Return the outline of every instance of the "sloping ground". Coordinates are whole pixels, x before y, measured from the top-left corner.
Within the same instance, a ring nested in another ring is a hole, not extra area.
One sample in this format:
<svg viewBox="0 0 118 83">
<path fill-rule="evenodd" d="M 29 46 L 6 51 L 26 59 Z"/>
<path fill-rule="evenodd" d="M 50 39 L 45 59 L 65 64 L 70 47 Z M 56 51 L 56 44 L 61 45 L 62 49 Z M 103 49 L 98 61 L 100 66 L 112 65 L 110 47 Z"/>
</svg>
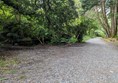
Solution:
<svg viewBox="0 0 118 83">
<path fill-rule="evenodd" d="M 20 61 L 20 63 L 16 68 L 17 70 L 18 71 L 12 74 L 2 74 L 0 77 L 8 78 L 0 82 L 5 83 L 118 83 L 118 48 L 115 46 L 108 44 L 105 42 L 100 38 L 96 38 L 88 41 L 84 44 L 79 44 L 68 46 L 47 46 L 43 48 L 31 49 L 22 50 L 12 51 L 12 52 L 15 56 L 13 57 L 17 57 Z"/>
</svg>

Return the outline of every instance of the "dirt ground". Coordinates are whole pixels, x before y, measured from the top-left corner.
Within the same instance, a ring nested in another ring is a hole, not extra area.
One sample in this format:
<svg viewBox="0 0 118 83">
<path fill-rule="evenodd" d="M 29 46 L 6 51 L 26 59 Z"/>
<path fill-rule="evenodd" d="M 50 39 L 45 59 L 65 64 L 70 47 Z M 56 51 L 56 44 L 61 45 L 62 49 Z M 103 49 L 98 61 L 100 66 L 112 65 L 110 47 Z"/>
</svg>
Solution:
<svg viewBox="0 0 118 83">
<path fill-rule="evenodd" d="M 3 68 L 4 70 L 0 70 L 0 77 L 1 83 L 118 83 L 118 47 L 105 42 L 100 38 L 96 38 L 90 40 L 85 43 L 80 44 L 53 46 L 37 46 L 28 48 L 24 48 L 12 49 L 6 51 L 0 52 L 0 56 L 6 56 L 7 59 L 11 59 L 15 60 L 14 64 L 10 66 L 10 72 L 3 72 L 5 69 Z"/>
</svg>

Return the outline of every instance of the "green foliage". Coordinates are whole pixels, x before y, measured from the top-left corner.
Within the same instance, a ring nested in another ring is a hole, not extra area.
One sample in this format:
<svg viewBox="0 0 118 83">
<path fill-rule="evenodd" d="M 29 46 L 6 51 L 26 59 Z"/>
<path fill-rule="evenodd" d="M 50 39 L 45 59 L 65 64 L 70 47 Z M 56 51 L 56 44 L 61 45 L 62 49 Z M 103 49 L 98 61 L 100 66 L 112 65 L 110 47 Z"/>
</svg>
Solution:
<svg viewBox="0 0 118 83">
<path fill-rule="evenodd" d="M 96 36 L 101 37 L 105 37 L 105 34 L 103 30 L 97 29 L 99 30 L 95 30 L 95 32 Z"/>
<path fill-rule="evenodd" d="M 90 10 L 95 10 L 93 11 L 97 13 L 97 19 L 95 20 L 99 20 L 100 24 L 98 25 L 101 25 L 104 30 L 106 34 L 106 37 L 113 37 L 117 36 L 118 30 L 117 29 L 118 21 L 117 23 L 118 19 L 117 21 L 118 7 L 118 0 L 80 0 L 82 3 L 82 7 L 85 15 L 86 13 L 86 12 Z M 103 34 L 102 35 L 103 37 Z"/>
<path fill-rule="evenodd" d="M 0 5 L 2 9 L 0 9 L 0 26 L 0 41 L 4 41 L 4 43 L 9 43 L 14 45 L 16 42 L 18 45 L 22 45 L 23 43 L 26 45 L 38 43 L 42 44 L 49 43 L 70 43 L 81 42 L 83 38 L 83 37 L 86 32 L 88 28 L 88 24 L 85 23 L 87 23 L 86 20 L 79 15 L 81 7 L 80 2 L 77 0 L 41 0 L 43 1 L 35 0 L 23 0 L 19 1 L 15 0 L 8 0 L 10 1 L 5 0 L 1 0 Z"/>
<path fill-rule="evenodd" d="M 82 3 L 82 8 L 84 9 L 84 13 L 85 12 L 89 10 L 95 6 L 95 5 L 99 5 L 99 0 L 80 0 Z"/>
<path fill-rule="evenodd" d="M 89 39 L 91 38 L 98 37 L 105 37 L 105 35 L 104 31 L 99 24 L 98 20 L 96 20 L 95 16 L 94 19 L 89 17 L 83 17 L 83 19 L 82 17 L 83 21 L 82 26 L 87 27 L 84 29 L 87 29 L 87 33 L 83 36 L 83 42 L 84 42 Z M 89 16 L 91 14 L 87 15 Z"/>
<path fill-rule="evenodd" d="M 85 42 L 93 37 L 90 37 L 92 36 L 86 35 L 84 36 L 82 41 Z"/>
<path fill-rule="evenodd" d="M 74 36 L 70 38 L 68 42 L 69 43 L 76 43 L 78 41 L 76 37 L 77 36 Z"/>
</svg>

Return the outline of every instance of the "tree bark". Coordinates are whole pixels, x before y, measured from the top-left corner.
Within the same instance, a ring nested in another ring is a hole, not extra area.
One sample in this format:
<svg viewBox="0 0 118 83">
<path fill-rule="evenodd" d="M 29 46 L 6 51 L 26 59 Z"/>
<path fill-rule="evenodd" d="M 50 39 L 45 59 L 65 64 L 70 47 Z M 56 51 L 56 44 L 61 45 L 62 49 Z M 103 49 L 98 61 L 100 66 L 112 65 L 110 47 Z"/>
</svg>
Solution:
<svg viewBox="0 0 118 83">
<path fill-rule="evenodd" d="M 109 32 L 103 21 L 103 20 L 100 16 L 98 9 L 98 7 L 95 7 L 95 12 L 96 10 L 97 17 L 101 25 L 105 31 L 106 33 L 107 38 L 109 34 Z"/>
<path fill-rule="evenodd" d="M 108 33 L 108 37 L 111 37 L 111 32 L 110 27 L 108 21 L 107 15 L 106 12 L 106 8 L 105 4 L 106 0 L 101 0 L 101 9 L 103 20 L 105 27 Z"/>
</svg>

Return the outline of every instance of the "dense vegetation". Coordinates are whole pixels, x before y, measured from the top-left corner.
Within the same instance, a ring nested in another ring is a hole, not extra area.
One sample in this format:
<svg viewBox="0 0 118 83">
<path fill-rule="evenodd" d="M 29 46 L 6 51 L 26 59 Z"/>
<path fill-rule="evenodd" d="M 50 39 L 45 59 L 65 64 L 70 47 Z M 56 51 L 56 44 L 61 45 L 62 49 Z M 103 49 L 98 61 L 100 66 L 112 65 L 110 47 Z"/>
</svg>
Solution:
<svg viewBox="0 0 118 83">
<path fill-rule="evenodd" d="M 96 11 L 97 17 L 97 18 L 99 21 L 106 34 L 107 37 L 116 37 L 118 32 L 118 0 L 81 0 L 83 4 L 82 5 L 85 10 L 85 13 L 88 9 L 89 10 L 93 9 L 94 11 L 95 13 Z"/>
<path fill-rule="evenodd" d="M 71 43 L 80 42 L 84 39 L 83 38 L 87 36 L 87 37 L 104 36 L 104 31 L 106 31 L 108 37 L 111 37 L 107 31 L 108 31 L 107 28 L 108 23 L 104 22 L 103 22 L 105 26 L 101 26 L 97 17 L 98 15 L 91 16 L 93 14 L 95 14 L 95 11 L 92 11 L 93 6 L 94 7 L 99 7 L 99 5 L 98 5 L 100 2 L 96 0 L 89 4 L 88 5 L 88 1 L 90 2 L 92 1 L 86 0 L 40 0 L 1 0 L 0 3 L 0 42 L 4 43 L 5 44 L 20 45 L 24 45 L 43 44 L 47 44 L 52 43 L 50 44 L 57 43 L 55 44 L 62 43 Z M 116 26 L 112 27 L 114 28 L 117 28 L 116 18 L 113 20 L 115 20 Z M 117 32 L 114 34 L 112 34 L 113 37 L 116 36 Z M 107 19 L 106 16 L 101 20 L 105 20 Z M 114 16 L 113 14 L 114 17 L 116 17 L 116 11 Z M 99 11 L 98 14 L 100 13 Z"/>
</svg>

